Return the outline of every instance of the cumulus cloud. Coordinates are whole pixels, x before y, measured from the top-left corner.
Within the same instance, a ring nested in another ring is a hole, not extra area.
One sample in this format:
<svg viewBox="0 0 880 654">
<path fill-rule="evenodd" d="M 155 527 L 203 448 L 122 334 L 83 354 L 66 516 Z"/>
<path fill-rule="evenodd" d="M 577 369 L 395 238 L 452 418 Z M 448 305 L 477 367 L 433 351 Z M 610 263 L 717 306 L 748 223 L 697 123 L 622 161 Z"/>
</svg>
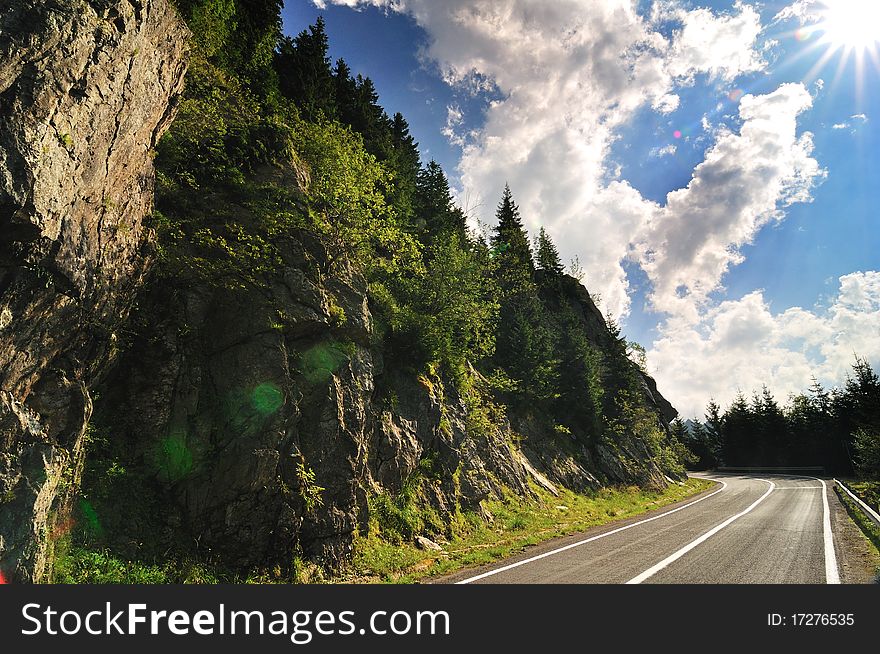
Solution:
<svg viewBox="0 0 880 654">
<path fill-rule="evenodd" d="M 688 11 L 680 8 L 671 12 L 672 16 L 679 19 L 683 25 L 673 42 L 669 57 L 669 71 L 680 79 L 691 80 L 696 73 L 704 72 L 714 77 L 729 81 L 744 72 L 760 70 L 764 63 L 756 50 L 752 46 L 761 30 L 759 15 L 750 5 L 737 4 L 738 13 L 719 16 L 704 7 Z"/>
<path fill-rule="evenodd" d="M 790 394 L 801 392 L 814 376 L 827 386 L 840 383 L 851 369 L 856 354 L 876 364 L 880 361 L 880 271 L 854 272 L 840 277 L 837 293 L 826 307 L 809 310 L 797 306 L 775 314 L 759 289 L 735 301 L 725 301 L 705 313 L 696 324 L 685 327 L 665 328 L 648 353 L 648 362 L 664 393 L 673 398 L 679 411 L 686 416 L 701 416 L 710 396 L 726 407 L 740 390 L 747 396 L 766 383 L 782 401 Z"/>
<path fill-rule="evenodd" d="M 809 202 L 811 187 L 825 174 L 812 156 L 812 134 L 797 135 L 796 123 L 797 115 L 811 106 L 811 97 L 802 84 L 785 84 L 772 93 L 758 96 L 746 95 L 741 99 L 739 112 L 742 123 L 739 133 L 719 132 L 714 145 L 706 153 L 704 161 L 697 166 L 688 187 L 671 192 L 664 207 L 654 212 L 638 238 L 638 259 L 654 285 L 650 303 L 656 310 L 696 321 L 710 294 L 719 288 L 723 277 L 730 267 L 743 261 L 740 248 L 751 241 L 763 225 L 782 216 L 779 209 L 794 202 Z"/>
<path fill-rule="evenodd" d="M 350 7 L 371 5 L 410 14 L 429 36 L 422 56 L 438 66 L 446 82 L 472 91 L 491 85 L 501 99 L 490 105 L 481 130 L 467 138 L 458 170 L 463 197 L 478 198 L 476 218 L 491 223 L 494 208 L 505 182 L 510 184 L 528 226 L 534 230 L 542 223 L 559 241 L 564 257 L 578 256 L 585 269 L 587 283 L 605 299 L 604 309 L 615 318 L 628 312 L 627 278 L 620 262 L 626 254 L 630 238 L 654 209 L 630 187 L 605 183 L 613 174 L 605 162 L 618 129 L 644 107 L 670 114 L 681 102 L 674 90 L 700 74 L 726 81 L 762 65 L 755 42 L 761 26 L 757 12 L 747 5 L 737 4 L 730 13 L 714 13 L 705 9 L 686 11 L 674 3 L 663 3 L 663 11 L 644 19 L 630 0 L 554 0 L 326 0 Z M 655 22 L 661 20 L 678 25 L 669 37 L 662 36 Z M 623 218 L 612 199 L 620 194 L 629 214 Z M 458 133 L 447 124 L 448 138 Z M 622 225 L 631 225 L 633 232 L 622 232 Z"/>
<path fill-rule="evenodd" d="M 671 191 L 662 205 L 646 199 L 622 177 L 608 156 L 621 128 L 645 109 L 669 115 L 681 105 L 680 90 L 703 76 L 722 85 L 764 67 L 759 13 L 739 0 L 724 13 L 673 0 L 658 0 L 647 17 L 637 14 L 633 0 L 315 0 L 315 5 L 373 6 L 409 14 L 428 34 L 421 58 L 437 68 L 445 82 L 473 95 L 491 88 L 494 97 L 478 130 L 461 134 L 468 120 L 456 105 L 448 107 L 444 135 L 463 149 L 458 169 L 462 197 L 474 208 L 474 218 L 491 224 L 501 188 L 509 182 L 528 228 L 546 227 L 557 242 L 564 258 L 579 257 L 590 290 L 601 294 L 603 311 L 611 318 L 625 316 L 631 303 L 624 260 L 638 263 L 650 279 L 649 304 L 664 316 L 648 358 L 662 391 L 687 415 L 700 414 L 709 395 L 727 403 L 740 387 L 747 393 L 765 381 L 780 395 L 802 389 L 812 375 L 830 381 L 840 380 L 850 366 L 854 350 L 880 361 L 880 272 L 863 272 L 841 277 L 838 296 L 822 311 L 794 308 L 775 314 L 760 291 L 719 303 L 713 300 L 729 270 L 743 260 L 742 250 L 766 224 L 781 219 L 788 204 L 810 201 L 813 188 L 826 174 L 812 155 L 812 134 L 797 130 L 798 116 L 811 108 L 813 98 L 803 84 L 784 84 L 773 92 L 739 98 L 739 128 L 701 121 L 708 148 L 686 187 Z M 817 2 L 800 0 L 779 13 L 774 20 L 810 20 Z M 672 154 L 675 145 L 653 151 L 654 157 Z"/>
</svg>

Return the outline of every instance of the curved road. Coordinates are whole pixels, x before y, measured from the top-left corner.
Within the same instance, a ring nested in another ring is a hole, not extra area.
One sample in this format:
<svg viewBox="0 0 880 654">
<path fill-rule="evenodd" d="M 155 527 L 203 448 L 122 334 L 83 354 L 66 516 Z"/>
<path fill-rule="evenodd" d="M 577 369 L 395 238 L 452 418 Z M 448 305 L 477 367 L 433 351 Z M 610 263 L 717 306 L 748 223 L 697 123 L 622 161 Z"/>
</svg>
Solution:
<svg viewBox="0 0 880 654">
<path fill-rule="evenodd" d="M 700 496 L 653 513 L 598 528 L 557 542 L 537 555 L 526 554 L 483 568 L 458 573 L 443 580 L 449 583 L 786 583 L 819 584 L 840 582 L 829 505 L 830 484 L 818 479 L 775 475 L 705 475 L 721 484 Z"/>
</svg>

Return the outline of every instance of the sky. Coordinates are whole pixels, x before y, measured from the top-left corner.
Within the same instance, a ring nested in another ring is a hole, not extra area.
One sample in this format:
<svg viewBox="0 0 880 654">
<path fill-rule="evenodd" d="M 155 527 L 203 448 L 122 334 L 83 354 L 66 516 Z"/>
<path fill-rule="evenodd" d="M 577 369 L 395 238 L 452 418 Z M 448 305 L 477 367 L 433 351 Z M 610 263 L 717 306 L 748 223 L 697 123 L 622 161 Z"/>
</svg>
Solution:
<svg viewBox="0 0 880 654">
<path fill-rule="evenodd" d="M 566 262 L 578 258 L 585 284 L 607 317 L 619 321 L 627 338 L 646 347 L 648 367 L 659 388 L 684 417 L 701 416 L 710 398 L 726 407 L 740 390 L 748 397 L 765 383 L 782 403 L 817 379 L 828 387 L 842 384 L 858 354 L 880 371 L 880 173 L 880 3 L 869 0 L 439 0 L 285 0 L 284 32 L 294 35 L 324 15 L 333 59 L 344 57 L 352 69 L 373 79 L 387 113 L 403 112 L 426 160 L 441 162 L 472 225 L 490 226 L 505 182 L 509 184 L 531 234 L 543 226 L 555 240 Z"/>
</svg>

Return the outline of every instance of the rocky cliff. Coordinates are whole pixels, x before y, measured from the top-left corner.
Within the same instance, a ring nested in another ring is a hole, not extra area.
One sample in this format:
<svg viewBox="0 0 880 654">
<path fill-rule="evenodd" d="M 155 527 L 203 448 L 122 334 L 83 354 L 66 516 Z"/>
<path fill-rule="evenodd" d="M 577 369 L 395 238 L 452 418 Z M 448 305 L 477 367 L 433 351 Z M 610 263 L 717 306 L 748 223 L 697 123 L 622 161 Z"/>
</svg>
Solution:
<svg viewBox="0 0 880 654">
<path fill-rule="evenodd" d="M 555 494 L 557 485 L 583 491 L 606 484 L 635 482 L 663 488 L 667 479 L 644 442 L 634 435 L 613 444 L 590 444 L 553 432 L 540 416 L 499 414 L 477 425 L 460 391 L 450 379 L 386 368 L 374 333 L 366 283 L 361 275 L 346 267 L 326 275 L 321 264 L 329 257 L 319 238 L 301 231 L 282 241 L 283 262 L 261 288 L 229 289 L 209 282 L 181 285 L 159 278 L 147 285 L 132 323 L 140 326 L 133 342 L 103 386 L 99 422 L 112 434 L 117 466 L 142 473 L 146 482 L 140 499 L 153 498 L 148 517 L 108 527 L 121 532 L 115 544 L 151 542 L 157 551 L 193 546 L 199 557 L 239 570 L 290 565 L 293 552 L 335 570 L 348 560 L 355 530 L 366 530 L 371 497 L 397 497 L 416 481 L 416 501 L 430 507 L 439 519 L 427 535 L 440 536 L 460 510 L 482 512 L 481 501 L 510 494 L 531 497 L 533 484 Z M 570 278 L 570 297 L 582 313 L 583 328 L 600 348 L 611 338 L 598 310 L 583 287 Z M 645 385 L 646 402 L 656 401 Z"/>
<path fill-rule="evenodd" d="M 153 205 L 152 149 L 174 116 L 175 99 L 182 89 L 187 31 L 163 0 L 9 0 L 0 11 L 0 570 L 13 579 L 35 581 L 44 575 L 51 532 L 56 529 L 66 492 L 76 488 L 83 452 L 83 437 L 92 409 L 91 389 L 112 355 L 115 334 L 125 320 L 132 295 L 146 269 L 144 220 Z"/>
</svg>

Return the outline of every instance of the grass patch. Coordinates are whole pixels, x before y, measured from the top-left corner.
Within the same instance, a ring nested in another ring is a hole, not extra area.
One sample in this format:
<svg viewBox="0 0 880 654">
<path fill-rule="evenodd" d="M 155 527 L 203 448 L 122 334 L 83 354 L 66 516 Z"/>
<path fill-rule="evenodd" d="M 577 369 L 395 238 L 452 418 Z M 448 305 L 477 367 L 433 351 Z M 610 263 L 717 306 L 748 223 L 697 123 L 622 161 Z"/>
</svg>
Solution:
<svg viewBox="0 0 880 654">
<path fill-rule="evenodd" d="M 873 545 L 879 556 L 880 554 L 880 527 L 869 516 L 865 514 L 861 507 L 835 484 L 835 491 L 852 519 L 862 531 L 868 539 Z M 855 492 L 856 492 L 850 482 L 846 482 L 848 487 Z M 880 568 L 876 571 L 880 574 Z M 861 493 L 856 494 L 862 497 Z"/>
<path fill-rule="evenodd" d="M 876 510 L 880 507 L 880 481 L 852 480 L 843 480 L 847 487 L 864 502 Z"/>
<path fill-rule="evenodd" d="M 633 486 L 606 488 L 587 494 L 581 494 L 562 489 L 558 497 L 536 487 L 537 500 L 528 501 L 512 494 L 502 500 L 486 501 L 483 505 L 493 518 L 490 523 L 474 513 L 459 513 L 451 530 L 454 537 L 441 543 L 443 550 L 439 552 L 419 549 L 409 542 L 394 544 L 382 536 L 377 520 L 373 519 L 368 533 L 356 537 L 350 575 L 342 577 L 341 581 L 400 583 L 411 583 L 423 578 L 449 573 L 464 567 L 490 563 L 514 554 L 529 546 L 557 537 L 575 533 L 616 520 L 628 518 L 678 501 L 710 488 L 713 482 L 692 478 L 681 484 L 672 484 L 662 492 L 652 492 Z"/>
<path fill-rule="evenodd" d="M 170 561 L 164 565 L 152 565 L 120 558 L 108 550 L 94 550 L 78 546 L 71 546 L 55 560 L 53 582 L 63 584 L 216 584 L 222 581 L 203 565 L 176 561 Z"/>
</svg>

